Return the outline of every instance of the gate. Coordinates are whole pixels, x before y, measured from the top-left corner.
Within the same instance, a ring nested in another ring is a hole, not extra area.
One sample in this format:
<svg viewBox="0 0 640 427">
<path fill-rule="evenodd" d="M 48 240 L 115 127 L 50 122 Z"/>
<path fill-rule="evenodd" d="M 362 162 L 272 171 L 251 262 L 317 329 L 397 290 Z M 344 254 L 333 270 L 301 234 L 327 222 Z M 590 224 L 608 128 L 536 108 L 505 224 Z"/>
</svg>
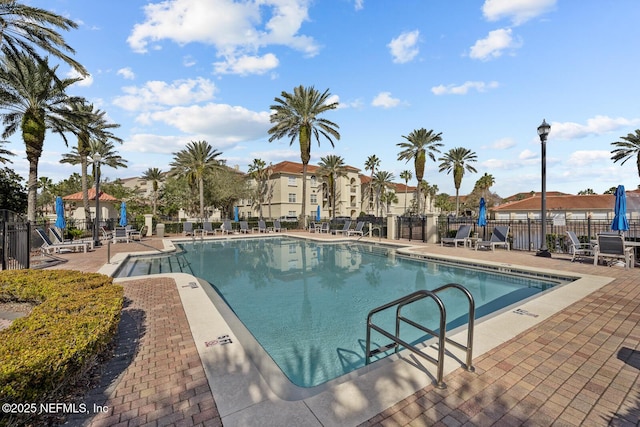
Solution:
<svg viewBox="0 0 640 427">
<path fill-rule="evenodd" d="M 30 268 L 31 237 L 29 222 L 14 222 L 2 221 L 0 240 L 1 244 L 0 248 L 1 256 L 2 270 L 17 269 L 26 269 Z"/>
</svg>

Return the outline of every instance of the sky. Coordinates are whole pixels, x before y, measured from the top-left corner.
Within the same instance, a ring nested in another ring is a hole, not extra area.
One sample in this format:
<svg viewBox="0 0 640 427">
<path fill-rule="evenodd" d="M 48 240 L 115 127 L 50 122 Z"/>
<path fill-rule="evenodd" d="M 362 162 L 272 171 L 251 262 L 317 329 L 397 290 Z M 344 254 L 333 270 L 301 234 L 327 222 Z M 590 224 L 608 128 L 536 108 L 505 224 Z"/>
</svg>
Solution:
<svg viewBox="0 0 640 427">
<path fill-rule="evenodd" d="M 73 57 L 86 67 L 91 76 L 71 86 L 69 94 L 84 97 L 120 126 L 114 133 L 125 141 L 115 149 L 129 162 L 126 169 L 103 168 L 103 176 L 109 179 L 137 177 L 153 166 L 167 172 L 174 155 L 192 141 L 205 140 L 222 153 L 219 158 L 245 172 L 255 157 L 274 164 L 284 160 L 300 162 L 299 145 L 286 139 L 269 142 L 270 110 L 276 97 L 301 85 L 328 91 L 340 107 L 321 116 L 337 124 L 341 136 L 333 148 L 326 138 L 311 146 L 311 165 L 330 153 L 341 156 L 347 164 L 363 170 L 367 158 L 374 154 L 381 159 L 381 170 L 392 172 L 399 183 L 402 170 L 414 171 L 413 162 L 397 161 L 399 146 L 413 130 L 423 128 L 442 134 L 442 153 L 459 146 L 477 153 L 476 173 L 465 172 L 459 194 L 468 193 L 485 172 L 496 179 L 492 190 L 503 197 L 541 189 L 541 144 L 536 130 L 544 118 L 552 126 L 546 146 L 547 190 L 574 194 L 590 188 L 599 194 L 619 184 L 634 190 L 640 182 L 634 157 L 622 165 L 611 160 L 612 143 L 640 128 L 639 38 L 637 32 L 640 4 L 637 0 L 602 1 L 598 0 L 242 0 L 123 0 L 101 1 L 71 0 L 21 0 L 26 4 L 43 8 L 77 21 L 79 28 L 63 34 L 76 53 Z M 74 145 L 73 135 L 68 148 L 56 134 L 47 133 L 38 174 L 59 182 L 80 168 L 58 162 Z M 427 161 L 424 179 L 444 193 L 455 194 L 453 176 L 437 170 L 440 162 Z M 5 147 L 15 153 L 12 168 L 26 179 L 29 170 L 22 141 L 17 133 Z M 60 76 L 77 76 L 66 64 L 59 64 Z"/>
</svg>

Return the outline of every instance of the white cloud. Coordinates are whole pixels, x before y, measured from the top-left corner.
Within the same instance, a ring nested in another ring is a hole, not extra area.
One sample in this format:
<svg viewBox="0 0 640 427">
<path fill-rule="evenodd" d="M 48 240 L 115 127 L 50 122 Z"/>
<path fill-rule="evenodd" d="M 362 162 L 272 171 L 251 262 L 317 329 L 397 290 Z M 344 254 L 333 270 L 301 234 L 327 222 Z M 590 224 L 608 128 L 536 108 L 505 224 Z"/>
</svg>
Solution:
<svg viewBox="0 0 640 427">
<path fill-rule="evenodd" d="M 640 124 L 640 119 L 629 119 L 620 117 L 614 118 L 599 115 L 587 120 L 586 124 L 580 124 L 572 122 L 552 122 L 549 137 L 551 139 L 568 140 L 582 138 L 593 135 L 598 135 L 614 131 L 623 128 Z"/>
<path fill-rule="evenodd" d="M 604 160 L 606 161 L 610 159 L 611 155 L 610 151 L 598 150 L 594 150 L 590 151 L 584 150 L 580 150 L 572 153 L 567 160 L 566 164 L 573 166 L 586 166 L 594 163 L 598 163 Z"/>
<path fill-rule="evenodd" d="M 512 148 L 516 145 L 516 141 L 511 138 L 503 138 L 493 142 L 490 146 L 490 148 L 499 150 Z"/>
<path fill-rule="evenodd" d="M 162 81 L 148 81 L 143 87 L 129 86 L 122 89 L 125 95 L 116 97 L 112 103 L 128 111 L 147 111 L 157 109 L 163 106 L 172 106 L 190 104 L 188 103 L 207 101 L 213 99 L 216 88 L 212 81 L 202 78 L 193 79 L 177 80 L 169 84 Z"/>
<path fill-rule="evenodd" d="M 190 55 L 187 55 L 183 57 L 183 65 L 186 67 L 191 67 L 197 64 L 197 62 L 194 57 Z"/>
<path fill-rule="evenodd" d="M 528 160 L 537 158 L 538 154 L 539 153 L 534 153 L 533 151 L 526 149 L 519 154 L 518 158 L 521 160 Z"/>
<path fill-rule="evenodd" d="M 85 77 L 82 77 L 80 73 L 74 69 L 70 69 L 66 75 L 67 78 L 78 78 L 82 79 L 75 83 L 75 85 L 83 87 L 88 87 L 92 85 L 94 80 L 92 75 L 89 75 Z"/>
<path fill-rule="evenodd" d="M 475 44 L 471 47 L 469 56 L 474 59 L 485 60 L 493 59 L 501 56 L 505 50 L 509 49 L 511 50 L 516 49 L 522 46 L 522 42 L 518 40 L 514 40 L 512 36 L 512 30 L 509 28 L 504 28 L 489 32 L 488 36 L 484 39 L 477 40 Z"/>
<path fill-rule="evenodd" d="M 527 21 L 543 14 L 554 8 L 557 0 L 486 0 L 482 8 L 483 13 L 486 19 L 490 21 L 496 21 L 503 18 L 510 18 L 514 25 L 519 25 Z"/>
<path fill-rule="evenodd" d="M 460 85 L 448 85 L 446 86 L 442 85 L 436 86 L 431 88 L 432 93 L 436 95 L 443 95 L 448 94 L 463 95 L 467 94 L 470 89 L 474 89 L 480 92 L 485 92 L 490 89 L 494 89 L 499 86 L 498 82 L 494 81 L 488 83 L 477 81 L 468 81 Z"/>
<path fill-rule="evenodd" d="M 122 152 L 156 153 L 165 154 L 170 154 L 178 151 L 184 148 L 187 143 L 192 140 L 190 136 L 170 136 L 142 133 L 138 134 L 135 134 L 121 145 Z"/>
<path fill-rule="evenodd" d="M 400 104 L 400 100 L 392 97 L 390 92 L 381 92 L 374 98 L 371 105 L 375 107 L 390 108 L 396 107 Z"/>
<path fill-rule="evenodd" d="M 355 0 L 355 10 L 362 10 L 364 7 L 364 0 Z"/>
<path fill-rule="evenodd" d="M 134 51 L 144 53 L 150 49 L 150 44 L 166 40 L 170 40 L 180 45 L 196 42 L 216 46 L 217 56 L 223 58 L 223 63 L 234 63 L 235 58 L 261 57 L 256 52 L 270 45 L 284 45 L 302 52 L 309 57 L 318 54 L 319 47 L 312 37 L 298 34 L 303 22 L 308 20 L 308 0 L 264 0 L 256 2 L 238 2 L 226 0 L 210 0 L 206 2 L 199 0 L 167 0 L 159 3 L 150 3 L 144 7 L 145 21 L 135 25 L 127 41 Z M 223 67 L 222 71 L 231 72 L 236 69 L 240 72 L 248 72 L 249 68 L 245 66 Z M 268 61 L 273 64 L 273 53 Z M 263 18 L 269 18 L 264 23 Z M 263 60 L 268 55 L 262 55 Z"/>
<path fill-rule="evenodd" d="M 270 53 L 269 53 L 261 57 L 257 56 L 242 56 L 238 58 L 232 57 L 228 57 L 223 61 L 214 63 L 215 72 L 219 74 L 236 74 L 243 75 L 256 74 L 261 75 L 277 67 L 279 62 L 276 56 Z"/>
<path fill-rule="evenodd" d="M 406 63 L 414 59 L 420 51 L 416 46 L 419 40 L 419 30 L 415 30 L 410 32 L 405 32 L 393 39 L 391 41 L 387 46 L 390 50 L 394 63 Z"/>
<path fill-rule="evenodd" d="M 131 80 L 135 79 L 135 75 L 131 68 L 130 67 L 126 67 L 118 70 L 116 74 L 121 76 L 125 79 Z"/>
</svg>

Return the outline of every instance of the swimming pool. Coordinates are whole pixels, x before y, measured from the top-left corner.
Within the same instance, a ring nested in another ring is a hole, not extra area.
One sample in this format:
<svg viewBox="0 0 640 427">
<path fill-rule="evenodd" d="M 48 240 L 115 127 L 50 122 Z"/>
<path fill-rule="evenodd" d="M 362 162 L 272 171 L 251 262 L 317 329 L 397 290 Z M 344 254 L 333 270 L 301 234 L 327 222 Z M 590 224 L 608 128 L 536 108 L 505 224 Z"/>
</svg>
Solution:
<svg viewBox="0 0 640 427">
<path fill-rule="evenodd" d="M 419 289 L 432 289 L 446 283 L 457 282 L 468 288 L 476 300 L 476 316 L 480 317 L 502 309 L 546 290 L 563 282 L 559 277 L 529 277 L 513 272 L 491 271 L 475 267 L 414 259 L 398 255 L 394 248 L 364 243 L 324 243 L 288 237 L 263 237 L 259 238 L 188 242 L 180 244 L 181 253 L 171 257 L 157 258 L 133 258 L 120 268 L 119 277 L 171 271 L 187 272 L 208 281 L 292 383 L 301 387 L 315 387 L 363 366 L 367 314 L 371 309 Z M 456 293 L 444 293 L 442 298 L 447 308 L 448 331 L 466 322 L 468 303 Z M 437 330 L 438 311 L 428 305 L 410 306 L 405 315 Z M 413 343 L 424 340 L 422 333 L 407 329 L 402 338 Z M 389 316 L 375 321 L 392 329 L 393 319 Z M 386 340 L 374 334 L 373 341 L 381 344 Z"/>
</svg>

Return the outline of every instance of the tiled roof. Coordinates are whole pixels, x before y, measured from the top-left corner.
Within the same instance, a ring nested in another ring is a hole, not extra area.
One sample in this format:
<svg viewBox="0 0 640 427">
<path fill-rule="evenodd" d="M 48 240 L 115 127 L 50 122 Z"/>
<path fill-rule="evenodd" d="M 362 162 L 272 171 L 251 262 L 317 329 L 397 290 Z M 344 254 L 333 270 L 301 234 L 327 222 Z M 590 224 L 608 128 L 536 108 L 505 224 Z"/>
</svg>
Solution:
<svg viewBox="0 0 640 427">
<path fill-rule="evenodd" d="M 287 161 L 283 161 L 272 166 L 272 171 L 275 173 L 287 173 L 302 174 L 302 170 L 303 164 L 295 162 Z M 319 167 L 315 165 L 307 164 L 307 173 L 313 174 L 318 172 Z M 348 171 L 353 172 L 359 172 L 359 169 L 352 166 L 346 165 L 345 167 Z"/>
<path fill-rule="evenodd" d="M 69 195 L 63 197 L 63 201 L 83 201 L 83 196 L 82 191 L 80 192 Z M 101 191 L 99 199 L 101 201 L 118 201 L 120 200 L 108 194 Z M 96 193 L 94 188 L 90 188 L 88 191 L 89 200 L 95 200 Z"/>
<path fill-rule="evenodd" d="M 569 211 L 572 210 L 613 210 L 615 200 L 615 196 L 609 194 L 605 195 L 547 195 L 546 200 L 546 206 L 547 210 Z M 541 198 L 539 194 L 524 199 L 505 203 L 491 209 L 495 211 L 533 211 L 540 210 L 541 204 Z"/>
</svg>

